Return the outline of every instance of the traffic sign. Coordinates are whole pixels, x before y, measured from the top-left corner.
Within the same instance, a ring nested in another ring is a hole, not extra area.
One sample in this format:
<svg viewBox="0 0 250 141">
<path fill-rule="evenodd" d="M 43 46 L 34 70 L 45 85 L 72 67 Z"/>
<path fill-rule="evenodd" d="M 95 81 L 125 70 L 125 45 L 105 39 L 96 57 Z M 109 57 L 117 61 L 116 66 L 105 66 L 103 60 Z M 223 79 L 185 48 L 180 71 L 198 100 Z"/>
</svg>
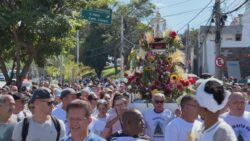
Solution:
<svg viewBox="0 0 250 141">
<path fill-rule="evenodd" d="M 223 58 L 219 56 L 220 57 L 216 57 L 215 62 L 216 66 L 219 67 L 223 67 L 225 64 L 225 62 Z"/>
<path fill-rule="evenodd" d="M 111 24 L 112 16 L 112 10 L 110 9 L 81 9 L 80 16 L 81 14 L 81 18 L 85 19 L 92 22 L 99 23 L 107 24 Z"/>
</svg>

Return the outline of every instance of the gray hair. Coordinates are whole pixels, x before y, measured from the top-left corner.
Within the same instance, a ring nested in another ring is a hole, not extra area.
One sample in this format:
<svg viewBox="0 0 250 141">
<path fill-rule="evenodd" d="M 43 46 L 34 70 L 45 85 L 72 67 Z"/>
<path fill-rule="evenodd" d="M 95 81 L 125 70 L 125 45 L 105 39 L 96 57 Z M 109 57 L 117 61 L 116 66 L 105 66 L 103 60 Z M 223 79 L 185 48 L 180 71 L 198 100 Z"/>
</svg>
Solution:
<svg viewBox="0 0 250 141">
<path fill-rule="evenodd" d="M 108 105 L 108 104 L 106 100 L 102 99 L 101 99 L 97 101 L 97 109 L 98 109 L 100 105 L 104 105 L 107 109 Z"/>
<path fill-rule="evenodd" d="M 165 99 L 165 95 L 161 93 L 157 93 L 153 95 L 152 100 L 154 103 L 155 97 L 159 97 L 163 99 L 164 101 Z"/>
<path fill-rule="evenodd" d="M 0 106 L 3 106 L 6 102 L 8 98 L 8 96 L 6 95 L 0 95 Z"/>
</svg>

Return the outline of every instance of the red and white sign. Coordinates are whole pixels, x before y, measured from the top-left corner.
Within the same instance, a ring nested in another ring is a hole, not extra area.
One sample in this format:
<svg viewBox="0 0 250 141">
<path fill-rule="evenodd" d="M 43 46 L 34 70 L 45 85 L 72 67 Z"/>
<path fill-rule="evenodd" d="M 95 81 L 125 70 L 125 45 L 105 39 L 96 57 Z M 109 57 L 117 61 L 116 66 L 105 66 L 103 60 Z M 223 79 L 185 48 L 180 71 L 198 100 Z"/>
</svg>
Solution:
<svg viewBox="0 0 250 141">
<path fill-rule="evenodd" d="M 217 67 L 223 67 L 225 64 L 225 62 L 223 58 L 219 56 L 220 57 L 216 57 L 215 63 Z"/>
</svg>

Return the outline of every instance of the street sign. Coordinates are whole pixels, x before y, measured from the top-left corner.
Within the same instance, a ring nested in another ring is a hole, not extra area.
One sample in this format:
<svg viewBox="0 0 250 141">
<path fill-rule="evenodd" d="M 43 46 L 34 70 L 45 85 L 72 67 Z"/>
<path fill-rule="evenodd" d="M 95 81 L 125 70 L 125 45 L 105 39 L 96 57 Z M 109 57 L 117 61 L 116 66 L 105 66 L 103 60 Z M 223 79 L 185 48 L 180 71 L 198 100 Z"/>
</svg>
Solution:
<svg viewBox="0 0 250 141">
<path fill-rule="evenodd" d="M 85 19 L 92 22 L 99 23 L 107 24 L 111 24 L 112 16 L 112 10 L 110 9 L 81 9 L 80 15 L 81 13 L 81 18 Z"/>
<path fill-rule="evenodd" d="M 223 58 L 219 56 L 220 57 L 216 57 L 215 63 L 217 67 L 223 67 L 225 64 L 225 62 Z"/>
</svg>

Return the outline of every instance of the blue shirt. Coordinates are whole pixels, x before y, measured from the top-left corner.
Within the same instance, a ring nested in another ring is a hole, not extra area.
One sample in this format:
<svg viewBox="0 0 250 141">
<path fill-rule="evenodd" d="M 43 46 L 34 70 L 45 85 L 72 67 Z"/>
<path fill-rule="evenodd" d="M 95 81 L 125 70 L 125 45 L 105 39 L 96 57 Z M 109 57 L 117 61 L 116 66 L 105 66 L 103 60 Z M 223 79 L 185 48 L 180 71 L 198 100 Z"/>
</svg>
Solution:
<svg viewBox="0 0 250 141">
<path fill-rule="evenodd" d="M 106 139 L 100 137 L 100 136 L 93 134 L 95 133 L 91 133 L 82 141 L 106 141 Z M 60 139 L 60 141 L 73 141 L 71 137 L 72 136 L 67 136 L 65 137 Z"/>
</svg>

